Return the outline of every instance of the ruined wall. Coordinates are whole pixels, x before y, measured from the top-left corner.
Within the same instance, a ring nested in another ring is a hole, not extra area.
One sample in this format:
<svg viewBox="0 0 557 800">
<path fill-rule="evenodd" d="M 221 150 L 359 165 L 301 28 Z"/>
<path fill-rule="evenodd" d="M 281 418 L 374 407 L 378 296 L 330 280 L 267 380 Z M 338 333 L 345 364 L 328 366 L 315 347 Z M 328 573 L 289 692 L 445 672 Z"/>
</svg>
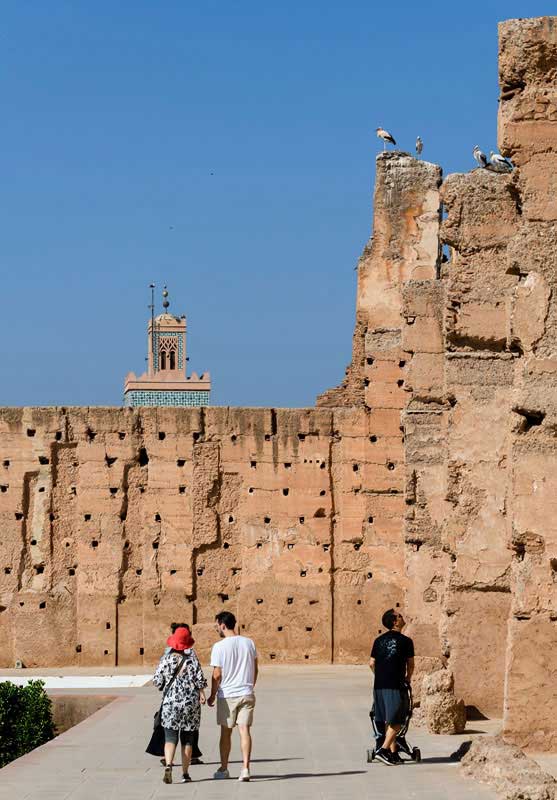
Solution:
<svg viewBox="0 0 557 800">
<path fill-rule="evenodd" d="M 500 147 L 517 166 L 511 175 L 479 169 L 441 181 L 441 168 L 399 152 L 378 155 L 373 235 L 360 258 L 353 357 L 342 384 L 320 396 L 316 409 L 0 409 L 0 661 L 7 666 L 19 657 L 27 664 L 152 664 L 160 654 L 170 620 L 192 620 L 200 654 L 207 657 L 216 610 L 233 609 L 244 632 L 256 638 L 262 661 L 364 663 L 385 607 L 403 606 L 423 669 L 443 662 L 454 672 L 456 693 L 484 713 L 504 716 L 504 733 L 519 744 L 557 749 L 557 536 L 556 532 L 557 290 L 557 19 L 507 21 L 500 26 Z"/>
</svg>

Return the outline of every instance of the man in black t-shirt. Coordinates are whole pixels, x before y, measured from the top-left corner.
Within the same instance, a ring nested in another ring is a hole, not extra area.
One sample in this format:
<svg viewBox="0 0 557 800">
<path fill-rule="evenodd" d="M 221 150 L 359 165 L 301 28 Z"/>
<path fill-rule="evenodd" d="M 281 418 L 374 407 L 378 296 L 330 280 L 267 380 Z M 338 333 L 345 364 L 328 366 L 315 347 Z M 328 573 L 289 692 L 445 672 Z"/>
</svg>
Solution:
<svg viewBox="0 0 557 800">
<path fill-rule="evenodd" d="M 384 725 L 386 730 L 384 742 L 376 753 L 376 758 L 389 765 L 403 763 L 397 751 L 396 738 L 407 710 L 407 695 L 405 684 L 410 683 L 414 668 L 414 647 L 412 639 L 402 634 L 405 621 L 402 615 L 391 608 L 383 614 L 382 623 L 388 631 L 376 638 L 371 649 L 370 667 L 374 673 L 374 683 L 373 696 L 375 720 L 376 724 Z"/>
</svg>

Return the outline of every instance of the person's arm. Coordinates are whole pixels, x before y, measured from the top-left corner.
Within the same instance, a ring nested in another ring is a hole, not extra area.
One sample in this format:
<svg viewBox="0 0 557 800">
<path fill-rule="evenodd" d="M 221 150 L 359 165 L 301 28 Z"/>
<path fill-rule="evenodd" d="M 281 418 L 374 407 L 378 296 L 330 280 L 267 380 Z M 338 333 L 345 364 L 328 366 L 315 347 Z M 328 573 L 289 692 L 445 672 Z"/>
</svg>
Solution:
<svg viewBox="0 0 557 800">
<path fill-rule="evenodd" d="M 369 666 L 372 671 L 375 672 L 375 659 L 374 657 L 370 657 Z"/>
<path fill-rule="evenodd" d="M 256 655 L 254 663 L 254 678 L 253 682 L 254 688 L 257 681 L 258 675 L 258 660 Z"/>
<path fill-rule="evenodd" d="M 159 664 L 153 677 L 153 682 L 154 686 L 161 690 L 164 688 L 166 681 L 165 668 L 166 660 L 164 656 L 160 659 Z"/>
<path fill-rule="evenodd" d="M 414 661 L 414 657 L 410 657 L 407 659 L 406 672 L 406 679 L 408 683 L 411 683 L 412 676 L 414 672 L 415 663 Z"/>
<path fill-rule="evenodd" d="M 222 671 L 220 667 L 213 667 L 213 670 L 211 684 L 211 694 L 207 701 L 208 705 L 211 707 L 214 705 L 217 693 L 222 680 Z"/>
</svg>

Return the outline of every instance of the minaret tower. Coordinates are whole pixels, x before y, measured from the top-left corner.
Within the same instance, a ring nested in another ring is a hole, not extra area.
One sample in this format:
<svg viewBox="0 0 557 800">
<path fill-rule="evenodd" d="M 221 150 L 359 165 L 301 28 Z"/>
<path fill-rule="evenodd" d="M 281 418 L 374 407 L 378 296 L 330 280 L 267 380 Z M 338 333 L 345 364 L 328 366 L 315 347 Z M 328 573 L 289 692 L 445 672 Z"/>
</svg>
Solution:
<svg viewBox="0 0 557 800">
<path fill-rule="evenodd" d="M 148 324 L 148 341 L 147 372 L 138 378 L 132 371 L 126 376 L 124 391 L 124 406 L 134 406 L 199 407 L 208 405 L 211 386 L 210 373 L 204 373 L 199 376 L 194 372 L 188 378 L 186 368 L 186 315 L 177 317 L 169 312 L 169 295 L 166 285 L 163 291 L 163 313 L 155 317 L 154 284 L 151 284 L 151 318 Z"/>
</svg>

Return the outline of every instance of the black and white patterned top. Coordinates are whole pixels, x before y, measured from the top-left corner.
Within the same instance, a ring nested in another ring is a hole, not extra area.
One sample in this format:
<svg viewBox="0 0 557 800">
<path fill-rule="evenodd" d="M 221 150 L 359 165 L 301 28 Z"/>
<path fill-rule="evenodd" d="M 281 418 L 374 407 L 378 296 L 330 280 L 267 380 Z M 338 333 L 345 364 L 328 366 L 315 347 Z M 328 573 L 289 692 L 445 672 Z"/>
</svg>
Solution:
<svg viewBox="0 0 557 800">
<path fill-rule="evenodd" d="M 193 649 L 189 649 L 184 652 L 186 657 L 184 664 L 165 697 L 162 706 L 161 722 L 163 727 L 178 730 L 182 729 L 188 731 L 199 730 L 201 715 L 199 691 L 207 686 L 207 682 L 203 674 L 197 655 Z M 162 656 L 153 679 L 154 685 L 161 690 L 168 684 L 182 659 L 182 653 L 173 651 Z"/>
</svg>

